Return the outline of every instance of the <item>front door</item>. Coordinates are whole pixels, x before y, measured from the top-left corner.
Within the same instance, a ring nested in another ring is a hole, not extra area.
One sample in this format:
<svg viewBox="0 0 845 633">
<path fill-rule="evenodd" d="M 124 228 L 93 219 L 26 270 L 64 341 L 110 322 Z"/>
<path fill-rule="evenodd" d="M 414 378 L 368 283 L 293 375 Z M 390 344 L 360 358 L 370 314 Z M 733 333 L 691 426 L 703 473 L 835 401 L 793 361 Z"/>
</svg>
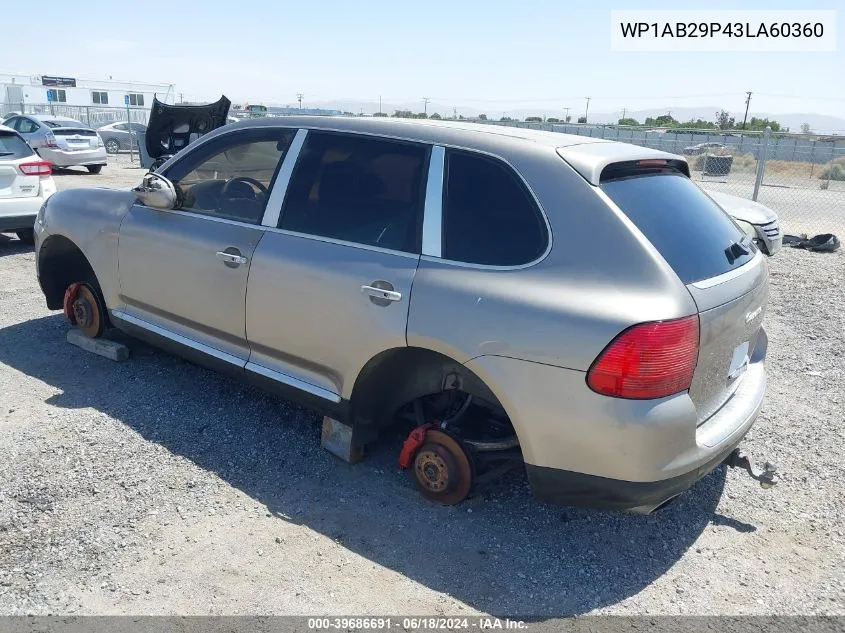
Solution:
<svg viewBox="0 0 845 633">
<path fill-rule="evenodd" d="M 369 360 L 382 351 L 405 346 L 411 287 L 419 260 L 424 189 L 429 149 L 423 145 L 354 135 L 309 131 L 290 181 L 277 227 L 268 229 L 253 256 L 247 296 L 246 327 L 251 353 L 246 369 L 333 402 L 348 398 L 359 372 Z"/>
<path fill-rule="evenodd" d="M 261 223 L 275 174 L 295 131 L 278 128 L 271 130 L 240 130 L 219 136 L 189 152 L 163 174 L 173 181 L 180 193 L 181 204 L 178 210 L 158 210 L 135 204 L 121 224 L 118 252 L 121 295 L 124 307 L 118 315 L 136 325 L 236 364 L 244 364 L 248 356 L 244 309 L 247 281 L 254 253 L 263 235 Z"/>
</svg>

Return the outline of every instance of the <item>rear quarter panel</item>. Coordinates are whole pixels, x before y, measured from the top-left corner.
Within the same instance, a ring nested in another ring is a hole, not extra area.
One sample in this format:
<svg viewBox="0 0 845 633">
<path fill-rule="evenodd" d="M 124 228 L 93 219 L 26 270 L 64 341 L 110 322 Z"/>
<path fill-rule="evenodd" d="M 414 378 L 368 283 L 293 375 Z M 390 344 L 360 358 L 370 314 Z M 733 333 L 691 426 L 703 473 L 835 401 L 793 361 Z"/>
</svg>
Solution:
<svg viewBox="0 0 845 633">
<path fill-rule="evenodd" d="M 49 199 L 42 216 L 42 231 L 38 243 L 39 251 L 51 237 L 59 235 L 68 239 L 78 247 L 88 260 L 96 275 L 108 307 L 112 309 L 119 305 L 119 281 L 117 252 L 120 223 L 134 202 L 134 196 L 131 192 L 106 189 L 78 188 L 58 192 Z"/>
<path fill-rule="evenodd" d="M 593 187 L 551 149 L 519 143 L 505 157 L 525 179 L 548 218 L 551 229 L 551 248 L 546 257 L 530 266 L 514 269 L 468 266 L 423 256 L 413 284 L 407 336 L 409 345 L 432 349 L 462 362 L 485 355 L 502 356 L 584 371 L 615 335 L 636 322 L 684 317 L 697 311 L 689 292 L 647 240 L 630 228 L 628 219 L 607 204 Z"/>
</svg>

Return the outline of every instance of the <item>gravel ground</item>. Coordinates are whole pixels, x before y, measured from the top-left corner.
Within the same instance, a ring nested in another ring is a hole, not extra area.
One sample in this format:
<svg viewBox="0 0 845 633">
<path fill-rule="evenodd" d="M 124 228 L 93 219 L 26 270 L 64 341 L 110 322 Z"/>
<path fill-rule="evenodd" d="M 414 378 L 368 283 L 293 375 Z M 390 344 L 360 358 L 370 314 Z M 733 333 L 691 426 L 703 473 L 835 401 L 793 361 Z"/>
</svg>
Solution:
<svg viewBox="0 0 845 633">
<path fill-rule="evenodd" d="M 783 482 L 767 492 L 741 472 L 718 469 L 660 514 L 642 517 L 542 505 L 531 499 L 524 476 L 516 473 L 455 508 L 441 508 L 425 502 L 395 466 L 399 440 L 384 440 L 361 465 L 349 466 L 320 449 L 317 416 L 134 341 L 130 361 L 118 365 L 66 344 L 64 318 L 46 310 L 34 274 L 34 253 L 11 238 L 0 237 L 0 614 L 476 614 L 544 616 L 579 613 L 652 614 L 845 614 L 845 519 L 842 406 L 845 401 L 844 251 L 826 256 L 787 249 L 771 260 L 771 304 L 765 322 L 769 335 L 769 389 L 762 415 L 744 445 L 754 454 L 778 462 Z M 99 176 L 69 173 L 56 176 L 63 188 L 77 183 L 134 186 L 141 172 L 113 161 Z"/>
</svg>

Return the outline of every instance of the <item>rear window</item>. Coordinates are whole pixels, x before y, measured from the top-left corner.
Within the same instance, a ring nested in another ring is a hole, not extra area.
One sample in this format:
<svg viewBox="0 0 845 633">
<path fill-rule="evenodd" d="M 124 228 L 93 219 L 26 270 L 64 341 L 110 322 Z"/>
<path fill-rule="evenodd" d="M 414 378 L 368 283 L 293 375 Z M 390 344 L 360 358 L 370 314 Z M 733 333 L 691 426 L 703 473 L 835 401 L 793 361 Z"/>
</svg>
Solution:
<svg viewBox="0 0 845 633">
<path fill-rule="evenodd" d="M 31 156 L 33 152 L 26 142 L 17 135 L 10 132 L 0 131 L 0 159 L 16 159 L 25 158 Z"/>
<path fill-rule="evenodd" d="M 603 181 L 600 187 L 628 217 L 654 246 L 684 283 L 688 284 L 717 276 L 743 265 L 755 255 L 756 248 L 746 240 L 744 249 L 735 247 L 745 236 L 728 215 L 708 197 L 686 176 L 669 172 L 663 172 L 647 175 L 622 176 Z"/>
<path fill-rule="evenodd" d="M 80 128 L 84 129 L 88 127 L 88 126 L 78 121 L 70 120 L 42 120 L 42 123 L 51 128 L 58 128 L 62 127 L 75 128 Z"/>
</svg>

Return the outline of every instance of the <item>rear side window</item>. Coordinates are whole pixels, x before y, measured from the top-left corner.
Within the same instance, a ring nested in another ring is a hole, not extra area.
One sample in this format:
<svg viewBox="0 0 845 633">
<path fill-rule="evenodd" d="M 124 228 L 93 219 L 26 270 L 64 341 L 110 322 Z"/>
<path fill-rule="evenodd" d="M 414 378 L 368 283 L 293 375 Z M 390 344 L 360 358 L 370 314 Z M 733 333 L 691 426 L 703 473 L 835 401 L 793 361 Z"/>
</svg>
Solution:
<svg viewBox="0 0 845 633">
<path fill-rule="evenodd" d="M 726 213 L 708 197 L 686 176 L 668 172 L 646 175 L 623 176 L 602 182 L 601 188 L 627 216 L 654 246 L 684 283 L 688 284 L 714 277 L 741 266 L 752 258 L 756 251 L 754 246 L 745 242 L 746 252 L 735 247 L 745 236 Z"/>
<path fill-rule="evenodd" d="M 310 131 L 303 146 L 286 195 L 279 228 L 305 234 L 417 254 L 420 250 L 424 176 L 427 164 L 428 148 L 422 145 L 377 138 Z"/>
<path fill-rule="evenodd" d="M 443 239 L 442 258 L 454 261 L 477 264 L 503 266 L 516 266 L 532 262 L 544 253 L 548 244 L 548 235 L 544 220 L 529 192 L 510 167 L 500 161 L 481 155 L 468 152 L 449 150 L 446 155 L 446 178 L 443 207 Z"/>
<path fill-rule="evenodd" d="M 29 157 L 34 153 L 26 142 L 16 134 L 0 131 L 0 160 L 6 159 L 11 160 Z"/>
</svg>

